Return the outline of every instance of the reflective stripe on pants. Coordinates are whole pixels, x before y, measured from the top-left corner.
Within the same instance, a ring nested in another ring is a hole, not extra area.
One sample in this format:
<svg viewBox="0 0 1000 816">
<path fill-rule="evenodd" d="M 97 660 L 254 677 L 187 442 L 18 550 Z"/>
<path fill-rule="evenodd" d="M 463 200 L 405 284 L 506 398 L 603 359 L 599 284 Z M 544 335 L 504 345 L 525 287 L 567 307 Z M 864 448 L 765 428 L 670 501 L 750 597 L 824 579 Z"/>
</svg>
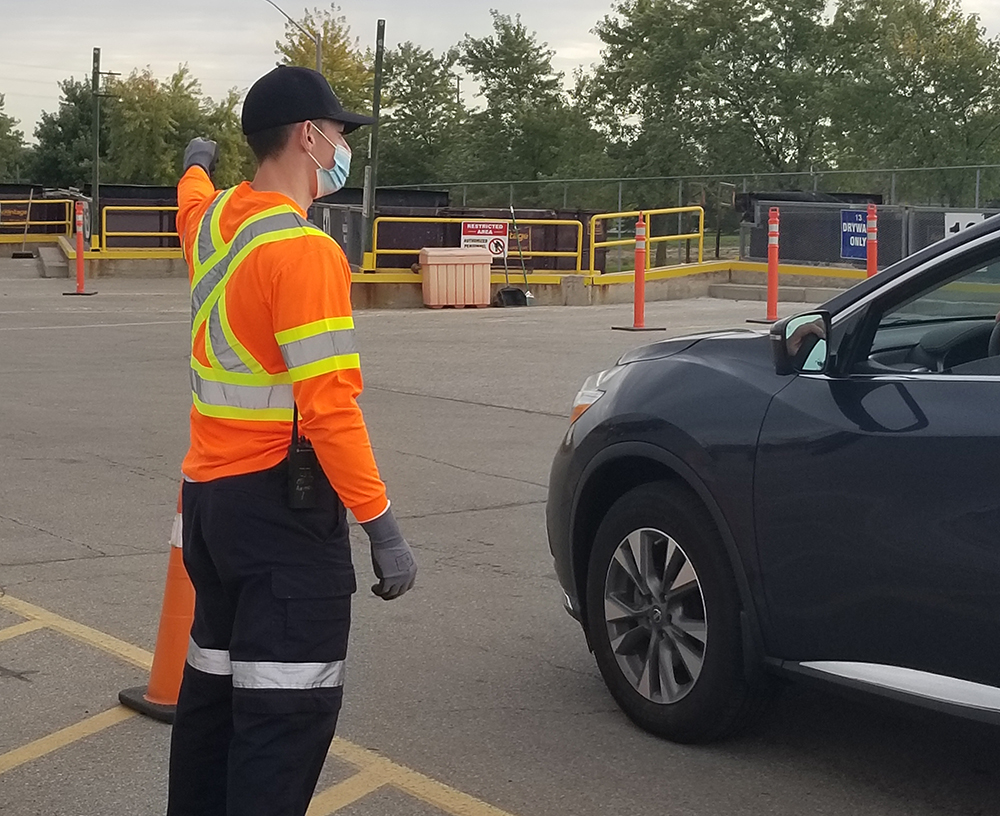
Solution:
<svg viewBox="0 0 1000 816">
<path fill-rule="evenodd" d="M 269 470 L 201 484 L 186 482 L 183 491 L 184 557 L 197 596 L 190 648 L 172 733 L 168 816 L 218 813 L 271 816 L 305 814 L 339 715 L 350 620 L 350 596 L 356 588 L 350 556 L 346 512 L 325 478 L 319 478 L 317 509 L 292 511 L 287 506 L 287 466 L 282 463 Z"/>
</svg>

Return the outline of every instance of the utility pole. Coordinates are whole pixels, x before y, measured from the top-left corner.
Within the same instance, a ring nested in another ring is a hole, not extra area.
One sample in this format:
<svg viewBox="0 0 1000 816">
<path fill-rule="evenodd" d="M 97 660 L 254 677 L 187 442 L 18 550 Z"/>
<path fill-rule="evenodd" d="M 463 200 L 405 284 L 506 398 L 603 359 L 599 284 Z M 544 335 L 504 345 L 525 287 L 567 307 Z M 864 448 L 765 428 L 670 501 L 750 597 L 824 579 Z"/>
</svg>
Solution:
<svg viewBox="0 0 1000 816">
<path fill-rule="evenodd" d="M 94 151 L 92 175 L 91 228 L 91 245 L 95 248 L 100 248 L 100 203 L 99 195 L 100 173 L 100 81 L 101 73 L 100 69 L 101 51 L 100 47 L 94 47 L 93 53 L 92 93 L 93 97 L 93 139 Z"/>
<path fill-rule="evenodd" d="M 318 31 L 316 32 L 311 32 L 306 29 L 290 16 L 275 3 L 271 0 L 265 0 L 277 10 L 295 27 L 308 37 L 314 41 L 316 50 L 316 71 L 322 74 L 322 33 Z"/>
<path fill-rule="evenodd" d="M 100 175 L 100 101 L 102 97 L 111 95 L 101 93 L 100 84 L 101 76 L 121 76 L 116 72 L 104 72 L 100 71 L 101 55 L 100 47 L 94 47 L 93 53 L 92 91 L 93 101 L 93 132 L 92 136 L 94 146 L 92 180 L 91 225 L 91 246 L 99 250 L 103 237 L 100 232 L 100 199 L 99 195 Z"/>
<path fill-rule="evenodd" d="M 461 87 L 462 79 L 461 75 L 456 74 L 455 78 L 456 78 L 457 89 L 456 90 L 456 101 L 459 106 L 461 106 Z"/>
<path fill-rule="evenodd" d="M 364 252 L 374 251 L 371 241 L 375 206 L 375 192 L 377 186 L 379 124 L 384 55 L 385 19 L 379 19 L 377 25 L 373 103 L 373 112 L 374 122 L 370 136 L 369 164 L 366 169 L 362 211 Z"/>
</svg>

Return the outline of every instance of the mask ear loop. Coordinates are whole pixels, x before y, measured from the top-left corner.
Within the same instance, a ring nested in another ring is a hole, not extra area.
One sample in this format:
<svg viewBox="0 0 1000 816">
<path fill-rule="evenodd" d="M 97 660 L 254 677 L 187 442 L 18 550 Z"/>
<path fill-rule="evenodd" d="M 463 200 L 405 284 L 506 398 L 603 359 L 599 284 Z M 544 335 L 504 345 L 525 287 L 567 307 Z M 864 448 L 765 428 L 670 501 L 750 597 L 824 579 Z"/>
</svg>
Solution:
<svg viewBox="0 0 1000 816">
<path fill-rule="evenodd" d="M 317 125 L 311 120 L 309 120 L 309 124 L 316 132 L 330 143 L 334 148 L 336 154 L 336 146 L 331 142 Z M 315 157 L 312 152 L 307 153 L 320 170 L 328 170 Z"/>
<path fill-rule="evenodd" d="M 345 150 L 349 153 L 351 153 L 350 149 L 335 143 L 311 120 L 309 120 L 309 124 L 316 130 L 323 139 L 327 141 L 330 146 L 334 148 L 335 152 L 338 150 Z"/>
<path fill-rule="evenodd" d="M 309 123 L 318 134 L 325 140 L 336 150 L 337 144 L 332 141 L 311 119 Z"/>
</svg>

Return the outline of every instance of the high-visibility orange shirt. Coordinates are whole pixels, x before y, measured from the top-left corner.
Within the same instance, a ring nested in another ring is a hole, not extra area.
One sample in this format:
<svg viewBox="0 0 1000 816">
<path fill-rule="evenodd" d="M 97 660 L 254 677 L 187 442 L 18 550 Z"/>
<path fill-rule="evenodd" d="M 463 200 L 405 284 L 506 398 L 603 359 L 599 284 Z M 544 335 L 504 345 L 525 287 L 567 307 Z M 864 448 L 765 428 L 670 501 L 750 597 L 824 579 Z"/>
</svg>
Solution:
<svg viewBox="0 0 1000 816">
<path fill-rule="evenodd" d="M 351 317 L 351 270 L 342 249 L 329 237 L 306 233 L 300 236 L 256 247 L 240 264 L 226 286 L 228 320 L 237 339 L 269 374 L 288 371 L 275 335 L 325 319 Z M 300 432 L 312 442 L 319 460 L 334 489 L 360 523 L 375 518 L 388 508 L 386 491 L 375 462 L 367 430 L 357 399 L 363 388 L 360 368 L 348 368 L 314 376 L 291 384 L 300 415 Z M 181 468 L 186 478 L 199 482 L 268 469 L 280 463 L 287 454 L 291 438 L 291 422 L 225 419 L 204 415 L 191 408 L 191 446 Z M 203 168 L 192 166 L 178 183 L 177 226 L 193 280 L 193 251 L 200 222 L 218 191 Z M 304 218 L 306 214 L 295 202 L 280 193 L 256 191 L 244 181 L 226 202 L 219 221 L 223 241 L 230 242 L 245 219 L 275 206 L 288 205 Z M 208 366 L 203 325 L 193 339 L 193 356 Z"/>
</svg>

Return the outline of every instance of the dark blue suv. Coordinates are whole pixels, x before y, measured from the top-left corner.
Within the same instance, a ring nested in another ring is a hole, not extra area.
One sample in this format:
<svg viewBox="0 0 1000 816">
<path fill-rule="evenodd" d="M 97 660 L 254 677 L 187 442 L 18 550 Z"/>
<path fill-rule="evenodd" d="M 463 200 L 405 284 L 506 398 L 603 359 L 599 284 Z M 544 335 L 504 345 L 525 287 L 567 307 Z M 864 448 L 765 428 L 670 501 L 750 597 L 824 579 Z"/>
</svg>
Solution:
<svg viewBox="0 0 1000 816">
<path fill-rule="evenodd" d="M 610 693 L 633 721 L 652 732 L 683 743 L 716 740 L 750 720 L 772 675 L 807 676 L 989 721 L 1000 722 L 1000 323 L 1000 218 L 994 218 L 916 254 L 836 297 L 820 310 L 778 322 L 767 333 L 741 330 L 672 339 L 637 349 L 586 382 L 576 398 L 570 427 L 552 465 L 547 512 L 548 537 L 568 611 L 580 621 Z"/>
</svg>

